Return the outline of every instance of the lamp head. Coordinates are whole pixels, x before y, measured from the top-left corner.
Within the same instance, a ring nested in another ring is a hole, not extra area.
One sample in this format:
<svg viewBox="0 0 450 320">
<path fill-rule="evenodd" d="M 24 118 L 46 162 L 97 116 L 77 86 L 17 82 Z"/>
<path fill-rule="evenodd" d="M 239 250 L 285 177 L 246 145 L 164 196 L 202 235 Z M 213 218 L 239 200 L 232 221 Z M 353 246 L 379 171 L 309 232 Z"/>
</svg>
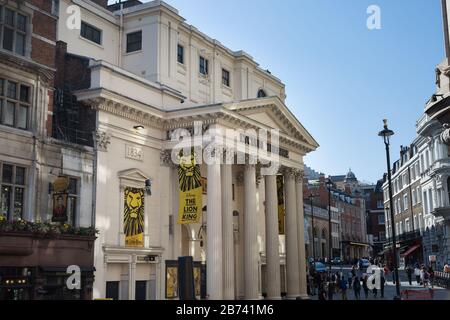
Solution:
<svg viewBox="0 0 450 320">
<path fill-rule="evenodd" d="M 330 178 L 327 178 L 326 183 L 327 188 L 330 189 L 332 189 L 330 188 L 334 185 L 333 184 Z"/>
<path fill-rule="evenodd" d="M 385 143 L 389 143 L 389 137 L 393 135 L 394 135 L 394 131 L 388 129 L 387 119 L 383 119 L 384 126 L 384 129 L 377 134 L 384 139 Z"/>
</svg>

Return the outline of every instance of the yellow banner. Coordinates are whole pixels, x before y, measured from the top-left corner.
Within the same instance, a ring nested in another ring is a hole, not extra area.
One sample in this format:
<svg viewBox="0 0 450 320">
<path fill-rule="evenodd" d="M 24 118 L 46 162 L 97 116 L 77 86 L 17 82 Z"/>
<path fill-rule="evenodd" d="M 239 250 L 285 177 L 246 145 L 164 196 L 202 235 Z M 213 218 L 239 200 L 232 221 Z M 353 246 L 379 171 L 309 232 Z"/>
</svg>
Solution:
<svg viewBox="0 0 450 320">
<path fill-rule="evenodd" d="M 144 189 L 141 189 L 126 187 L 124 197 L 124 222 L 125 244 L 126 246 L 135 247 L 144 247 Z"/>
<path fill-rule="evenodd" d="M 196 164 L 194 151 L 189 155 L 184 155 L 180 152 L 179 161 L 178 172 L 179 188 L 180 192 L 179 197 L 179 210 L 177 224 L 185 224 L 198 223 L 201 221 L 202 207 L 202 187 L 200 170 L 200 166 Z"/>
<path fill-rule="evenodd" d="M 284 195 L 284 187 L 283 176 L 279 175 L 278 175 L 276 180 L 277 182 L 277 189 L 278 209 L 278 218 L 279 234 L 285 234 L 285 216 Z"/>
</svg>

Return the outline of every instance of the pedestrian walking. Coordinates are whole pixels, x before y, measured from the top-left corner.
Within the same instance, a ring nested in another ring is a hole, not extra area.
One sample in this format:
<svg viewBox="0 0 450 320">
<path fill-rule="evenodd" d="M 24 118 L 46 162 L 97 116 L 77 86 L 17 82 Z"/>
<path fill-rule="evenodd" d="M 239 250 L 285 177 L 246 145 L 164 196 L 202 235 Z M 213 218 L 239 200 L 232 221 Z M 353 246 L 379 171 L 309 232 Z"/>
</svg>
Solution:
<svg viewBox="0 0 450 320">
<path fill-rule="evenodd" d="M 432 289 L 434 289 L 434 271 L 432 267 L 433 266 L 430 266 L 428 267 L 429 281 Z"/>
<path fill-rule="evenodd" d="M 356 300 L 360 300 L 360 296 L 361 286 L 360 278 L 357 276 L 356 275 L 353 279 L 353 281 L 352 285 L 354 293 Z"/>
<path fill-rule="evenodd" d="M 341 291 L 342 299 L 343 300 L 347 300 L 347 282 L 343 276 L 340 281 L 340 285 L 339 287 Z"/>
<path fill-rule="evenodd" d="M 362 286 L 365 294 L 365 298 L 366 300 L 368 299 L 369 289 L 367 285 L 368 277 L 367 273 L 366 275 L 365 273 L 362 278 Z"/>
<path fill-rule="evenodd" d="M 445 273 L 450 273 L 450 268 L 448 263 L 447 262 L 444 266 L 443 271 Z"/>
<path fill-rule="evenodd" d="M 407 276 L 409 284 L 410 285 L 412 285 L 412 279 L 413 269 L 411 265 L 409 264 L 406 269 Z"/>
<path fill-rule="evenodd" d="M 385 283 L 386 279 L 385 281 L 385 276 L 383 272 L 381 272 L 380 277 L 380 297 L 383 298 L 384 298 L 384 293 Z"/>
<path fill-rule="evenodd" d="M 420 283 L 420 270 L 418 265 L 416 265 L 414 270 L 414 274 L 416 278 L 417 285 L 421 284 Z"/>
</svg>

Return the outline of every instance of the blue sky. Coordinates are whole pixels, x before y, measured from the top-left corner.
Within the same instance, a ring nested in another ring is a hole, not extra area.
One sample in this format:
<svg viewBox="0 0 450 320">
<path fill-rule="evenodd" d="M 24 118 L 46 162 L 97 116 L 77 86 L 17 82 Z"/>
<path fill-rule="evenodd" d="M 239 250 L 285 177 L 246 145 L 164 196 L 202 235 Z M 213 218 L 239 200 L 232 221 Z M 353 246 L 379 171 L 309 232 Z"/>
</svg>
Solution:
<svg viewBox="0 0 450 320">
<path fill-rule="evenodd" d="M 358 179 L 374 182 L 381 177 L 386 168 L 384 146 L 377 134 L 382 128 L 382 118 L 388 118 L 390 128 L 395 131 L 391 146 L 391 159 L 397 160 L 400 145 L 409 145 L 415 136 L 415 123 L 423 112 L 425 103 L 435 90 L 435 67 L 444 57 L 442 26 L 439 0 L 289 0 L 278 1 L 257 0 L 166 0 L 169 4 L 177 8 L 186 21 L 211 37 L 217 39 L 232 50 L 242 49 L 252 55 L 262 68 L 268 69 L 286 84 L 287 105 L 319 143 L 321 148 L 305 157 L 305 163 L 316 170 L 329 174 L 345 174 L 351 166 Z M 368 5 L 377 4 L 381 9 L 382 30 L 369 31 L 366 26 Z"/>
</svg>

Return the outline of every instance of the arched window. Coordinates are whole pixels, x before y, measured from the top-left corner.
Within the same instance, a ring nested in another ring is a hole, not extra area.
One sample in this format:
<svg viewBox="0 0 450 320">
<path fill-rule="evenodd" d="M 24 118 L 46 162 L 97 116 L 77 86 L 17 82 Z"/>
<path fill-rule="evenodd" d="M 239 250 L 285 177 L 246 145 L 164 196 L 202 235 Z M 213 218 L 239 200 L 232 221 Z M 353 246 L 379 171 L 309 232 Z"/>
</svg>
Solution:
<svg viewBox="0 0 450 320">
<path fill-rule="evenodd" d="M 325 239 L 326 239 L 326 231 L 324 228 L 322 231 L 322 238 Z"/>
<path fill-rule="evenodd" d="M 257 94 L 258 99 L 259 98 L 262 98 L 267 96 L 266 92 L 262 89 L 260 89 Z"/>
</svg>

